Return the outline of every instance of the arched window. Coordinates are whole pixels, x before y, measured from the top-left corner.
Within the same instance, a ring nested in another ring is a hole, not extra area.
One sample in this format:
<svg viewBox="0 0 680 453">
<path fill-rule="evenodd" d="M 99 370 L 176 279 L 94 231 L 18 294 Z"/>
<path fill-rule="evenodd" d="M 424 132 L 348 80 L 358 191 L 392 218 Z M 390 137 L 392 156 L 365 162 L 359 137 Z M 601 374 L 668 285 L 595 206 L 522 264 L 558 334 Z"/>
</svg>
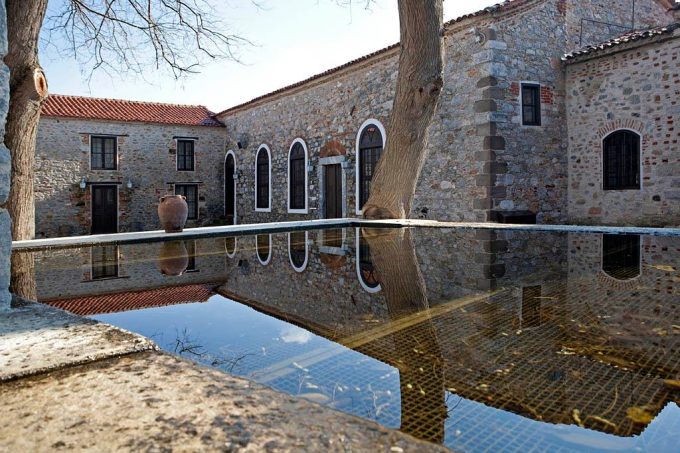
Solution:
<svg viewBox="0 0 680 453">
<path fill-rule="evenodd" d="M 288 161 L 288 212 L 293 213 L 307 213 L 307 148 L 305 142 L 301 139 L 296 139 L 290 147 Z"/>
<path fill-rule="evenodd" d="M 640 190 L 640 135 L 630 130 L 619 130 L 612 133 L 605 138 L 603 142 L 603 190 Z"/>
<path fill-rule="evenodd" d="M 236 170 L 235 153 L 231 150 L 225 155 L 224 172 L 224 197 L 225 215 L 228 225 L 236 225 Z"/>
<path fill-rule="evenodd" d="M 233 258 L 235 256 L 237 244 L 237 238 L 233 236 L 229 237 L 224 238 L 224 246 L 226 254 L 229 258 Z"/>
<path fill-rule="evenodd" d="M 604 273 L 617 280 L 630 280 L 639 276 L 641 272 L 640 259 L 640 235 L 625 235 L 605 234 L 602 238 L 602 269 Z"/>
<path fill-rule="evenodd" d="M 308 233 L 304 231 L 288 232 L 288 249 L 290 262 L 296 272 L 303 272 L 307 266 L 308 258 Z"/>
<path fill-rule="evenodd" d="M 265 235 L 256 235 L 256 253 L 259 261 L 262 265 L 266 265 L 270 262 L 272 255 L 272 240 L 271 235 L 263 234 Z"/>
<path fill-rule="evenodd" d="M 382 154 L 385 141 L 385 133 L 384 128 L 381 123 L 376 120 L 368 120 L 361 126 L 357 139 L 357 154 L 356 169 L 357 188 L 356 192 L 357 202 L 357 213 L 359 213 L 368 199 L 370 194 L 370 186 L 376 166 Z"/>
<path fill-rule="evenodd" d="M 362 237 L 360 228 L 356 228 L 356 251 L 357 255 L 356 260 L 356 265 L 359 281 L 362 287 L 369 293 L 376 293 L 382 290 L 371 258 L 370 248 L 368 242 Z"/>
<path fill-rule="evenodd" d="M 269 212 L 271 211 L 271 156 L 269 148 L 265 145 L 261 145 L 258 151 L 256 158 L 255 185 L 256 211 Z"/>
</svg>

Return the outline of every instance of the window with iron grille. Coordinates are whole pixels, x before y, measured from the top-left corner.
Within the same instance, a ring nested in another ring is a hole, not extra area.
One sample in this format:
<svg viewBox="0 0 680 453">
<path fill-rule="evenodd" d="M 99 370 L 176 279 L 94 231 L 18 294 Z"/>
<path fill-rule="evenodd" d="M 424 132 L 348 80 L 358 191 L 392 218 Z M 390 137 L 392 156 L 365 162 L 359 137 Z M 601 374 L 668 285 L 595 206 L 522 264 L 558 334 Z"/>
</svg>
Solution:
<svg viewBox="0 0 680 453">
<path fill-rule="evenodd" d="M 256 160 L 256 209 L 269 209 L 270 196 L 269 192 L 270 188 L 269 181 L 269 169 L 270 165 L 268 152 L 266 148 L 262 147 L 258 152 Z"/>
<path fill-rule="evenodd" d="M 118 277 L 119 273 L 119 249 L 117 245 L 110 245 L 108 246 L 103 246 L 93 247 L 91 253 L 92 258 L 91 263 L 91 279 L 96 280 L 112 278 Z"/>
<path fill-rule="evenodd" d="M 523 84 L 521 86 L 522 114 L 522 124 L 526 126 L 541 126 L 541 87 L 537 84 Z"/>
<path fill-rule="evenodd" d="M 195 167 L 194 162 L 194 140 L 177 140 L 177 171 L 194 171 Z"/>
<path fill-rule="evenodd" d="M 302 210 L 306 209 L 306 180 L 305 153 L 303 145 L 300 142 L 296 142 L 291 150 L 289 160 L 289 209 L 294 210 Z"/>
<path fill-rule="evenodd" d="M 602 240 L 602 270 L 608 275 L 618 280 L 628 280 L 639 276 L 641 272 L 640 265 L 640 235 L 620 235 L 604 234 Z"/>
<path fill-rule="evenodd" d="M 383 149 L 383 139 L 380 131 L 376 125 L 370 124 L 365 127 L 360 136 L 359 145 L 359 202 L 361 209 L 367 201 L 370 195 L 370 185 L 377 164 L 381 156 Z"/>
<path fill-rule="evenodd" d="M 90 140 L 91 146 L 91 170 L 117 170 L 117 141 L 116 137 L 91 136 Z"/>
<path fill-rule="evenodd" d="M 175 184 L 175 195 L 183 195 L 186 199 L 187 204 L 188 208 L 188 220 L 194 220 L 198 219 L 198 185 L 194 184 Z"/>
<path fill-rule="evenodd" d="M 603 190 L 635 190 L 640 189 L 640 137 L 637 133 L 627 130 L 620 130 L 614 132 L 605 138 L 603 142 Z"/>
</svg>

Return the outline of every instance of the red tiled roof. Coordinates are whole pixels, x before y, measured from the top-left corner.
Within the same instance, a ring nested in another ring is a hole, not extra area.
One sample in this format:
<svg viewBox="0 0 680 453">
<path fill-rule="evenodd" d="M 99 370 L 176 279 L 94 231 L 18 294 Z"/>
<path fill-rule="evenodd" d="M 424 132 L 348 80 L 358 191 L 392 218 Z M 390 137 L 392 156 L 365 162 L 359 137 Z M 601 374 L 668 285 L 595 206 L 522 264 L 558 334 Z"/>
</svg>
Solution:
<svg viewBox="0 0 680 453">
<path fill-rule="evenodd" d="M 651 28 L 652 29 L 639 30 L 628 32 L 615 38 L 611 39 L 595 45 L 590 45 L 574 51 L 563 56 L 563 60 L 568 62 L 582 56 L 588 56 L 599 53 L 618 46 L 637 41 L 649 40 L 663 35 L 672 34 L 675 30 L 680 29 L 680 24 L 676 23 L 667 26 Z"/>
<path fill-rule="evenodd" d="M 196 302 L 206 302 L 214 293 L 213 286 L 205 285 L 188 285 L 186 286 L 174 287 L 91 296 L 86 296 L 63 299 L 54 299 L 42 300 L 41 302 L 54 307 L 62 309 L 81 316 L 120 312 Z"/>
<path fill-rule="evenodd" d="M 77 118 L 116 121 L 153 123 L 177 125 L 222 127 L 224 125 L 216 119 L 214 113 L 203 106 L 169 104 L 86 97 L 50 94 L 42 106 L 41 115 L 52 117 Z"/>
</svg>

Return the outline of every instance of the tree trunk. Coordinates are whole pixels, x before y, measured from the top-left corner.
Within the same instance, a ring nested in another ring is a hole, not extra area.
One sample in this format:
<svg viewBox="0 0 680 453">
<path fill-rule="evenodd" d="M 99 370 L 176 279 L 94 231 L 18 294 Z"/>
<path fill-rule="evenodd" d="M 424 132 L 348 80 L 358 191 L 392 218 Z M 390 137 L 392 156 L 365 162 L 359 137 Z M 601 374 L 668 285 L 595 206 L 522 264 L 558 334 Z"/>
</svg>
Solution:
<svg viewBox="0 0 680 453">
<path fill-rule="evenodd" d="M 442 0 L 398 0 L 400 23 L 400 44 L 401 48 L 395 97 L 388 126 L 386 144 L 372 180 L 369 198 L 363 210 L 364 217 L 371 219 L 392 218 L 406 218 L 409 214 L 419 176 L 426 156 L 427 134 L 442 89 L 443 49 L 442 43 L 443 21 Z"/>
<path fill-rule="evenodd" d="M 38 45 L 40 29 L 46 12 L 47 0 L 6 0 L 7 14 L 8 52 L 4 60 L 10 71 L 10 100 L 4 140 L 11 153 L 12 163 L 12 179 L 7 207 L 12 220 L 12 235 L 14 240 L 34 239 L 35 222 L 33 181 L 36 137 L 41 105 L 47 95 L 47 84 L 38 59 Z"/>
</svg>

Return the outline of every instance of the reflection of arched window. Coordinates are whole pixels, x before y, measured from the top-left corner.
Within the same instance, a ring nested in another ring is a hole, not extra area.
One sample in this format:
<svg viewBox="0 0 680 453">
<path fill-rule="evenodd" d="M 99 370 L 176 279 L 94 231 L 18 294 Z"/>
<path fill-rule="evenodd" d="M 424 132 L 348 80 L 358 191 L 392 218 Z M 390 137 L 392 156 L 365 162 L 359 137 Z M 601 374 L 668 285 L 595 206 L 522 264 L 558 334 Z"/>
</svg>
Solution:
<svg viewBox="0 0 680 453">
<path fill-rule="evenodd" d="M 288 166 L 289 173 L 288 186 L 288 208 L 289 212 L 298 213 L 307 213 L 307 153 L 305 143 L 300 139 L 296 139 L 290 148 Z"/>
<path fill-rule="evenodd" d="M 298 272 L 303 272 L 306 268 L 308 259 L 307 236 L 307 232 L 303 231 L 298 231 L 294 232 L 288 233 L 288 241 L 289 259 L 294 269 Z"/>
<path fill-rule="evenodd" d="M 271 245 L 272 247 L 271 240 L 272 242 L 271 235 L 264 234 L 266 235 L 256 235 L 256 251 L 258 259 L 261 264 L 266 265 L 270 262 L 272 254 Z"/>
<path fill-rule="evenodd" d="M 357 272 L 360 283 L 367 292 L 374 293 L 379 292 L 381 288 L 371 257 L 370 248 L 368 242 L 362 237 L 360 228 L 356 228 L 356 251 L 357 255 L 356 260 Z"/>
<path fill-rule="evenodd" d="M 618 280 L 629 280 L 637 277 L 641 274 L 640 263 L 640 235 L 613 235 L 605 234 L 602 238 L 602 270 L 609 276 Z"/>
<path fill-rule="evenodd" d="M 262 145 L 258 151 L 256 159 L 255 185 L 256 197 L 256 211 L 270 211 L 271 207 L 271 158 L 269 149 L 266 145 Z"/>
<path fill-rule="evenodd" d="M 225 251 L 228 257 L 233 258 L 235 255 L 236 251 L 237 241 L 236 237 L 227 237 L 224 239 L 224 243 Z"/>
<path fill-rule="evenodd" d="M 370 186 L 376 166 L 381 156 L 384 145 L 384 130 L 382 126 L 378 121 L 370 120 L 364 124 L 360 130 L 357 142 L 357 210 L 361 210 L 368 199 L 370 194 Z"/>
<path fill-rule="evenodd" d="M 612 133 L 605 138 L 603 142 L 603 186 L 604 190 L 635 190 L 640 189 L 640 136 L 636 133 L 629 130 L 619 130 Z"/>
</svg>

